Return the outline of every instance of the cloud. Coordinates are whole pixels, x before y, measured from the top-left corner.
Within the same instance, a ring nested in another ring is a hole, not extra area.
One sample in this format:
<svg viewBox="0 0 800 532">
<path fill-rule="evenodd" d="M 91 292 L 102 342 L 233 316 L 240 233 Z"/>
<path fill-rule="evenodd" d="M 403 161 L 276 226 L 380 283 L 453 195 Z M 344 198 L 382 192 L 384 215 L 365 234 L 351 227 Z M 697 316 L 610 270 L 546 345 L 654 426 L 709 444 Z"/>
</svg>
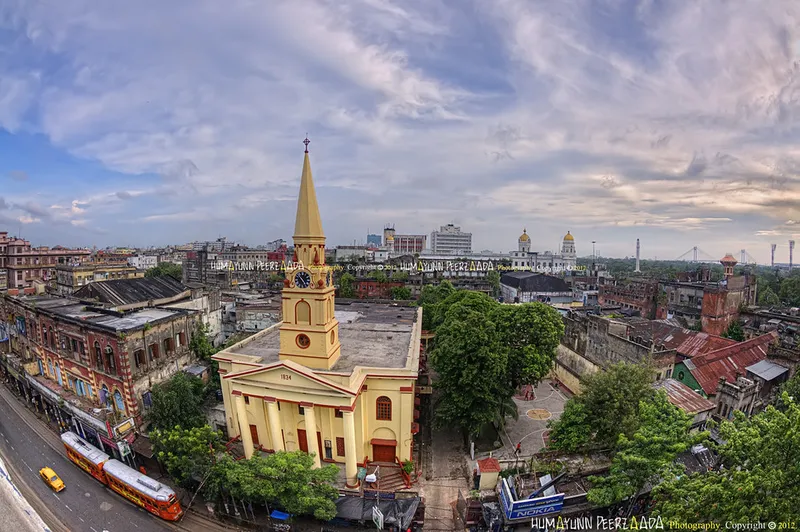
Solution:
<svg viewBox="0 0 800 532">
<path fill-rule="evenodd" d="M 274 0 L 268 10 L 249 2 L 92 2 L 81 0 L 51 5 L 11 0 L 0 23 L 18 60 L 0 69 L 0 128 L 37 133 L 74 157 L 102 165 L 111 177 L 56 192 L 39 183 L 52 217 L 104 227 L 124 241 L 149 238 L 146 244 L 209 238 L 222 233 L 254 244 L 291 235 L 304 133 L 309 132 L 317 192 L 330 244 L 362 240 L 366 230 L 393 221 L 400 232 L 423 233 L 458 218 L 474 235 L 476 249 L 511 250 L 522 227 L 537 224 L 535 246 L 552 250 L 569 227 L 577 228 L 578 254 L 588 253 L 588 241 L 602 241 L 607 252 L 631 255 L 636 237 L 682 253 L 687 233 L 720 249 L 758 246 L 751 254 L 767 259 L 770 231 L 790 232 L 786 220 L 800 220 L 800 56 L 797 51 L 800 4 L 790 1 L 653 3 L 499 0 L 472 0 L 469 8 L 438 0 Z M 159 222 L 158 235 L 142 235 L 134 227 L 139 220 Z M 33 200 L 16 190 L 6 196 L 17 207 Z M 45 218 L 20 206 L 19 215 Z"/>
<path fill-rule="evenodd" d="M 8 173 L 8 177 L 15 181 L 26 181 L 30 178 L 26 172 L 19 170 L 13 170 Z"/>
</svg>

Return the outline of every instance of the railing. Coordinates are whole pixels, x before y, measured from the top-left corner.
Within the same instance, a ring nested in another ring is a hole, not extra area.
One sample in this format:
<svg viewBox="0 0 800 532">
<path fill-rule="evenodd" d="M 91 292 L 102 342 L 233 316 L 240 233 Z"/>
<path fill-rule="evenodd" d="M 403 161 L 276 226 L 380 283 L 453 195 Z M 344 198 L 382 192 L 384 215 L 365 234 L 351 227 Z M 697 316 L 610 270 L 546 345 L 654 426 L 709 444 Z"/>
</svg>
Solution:
<svg viewBox="0 0 800 532">
<path fill-rule="evenodd" d="M 399 466 L 401 475 L 405 483 L 407 489 L 411 487 L 411 480 L 410 476 L 405 470 L 402 463 L 401 463 L 399 459 L 395 454 L 395 461 Z"/>
</svg>

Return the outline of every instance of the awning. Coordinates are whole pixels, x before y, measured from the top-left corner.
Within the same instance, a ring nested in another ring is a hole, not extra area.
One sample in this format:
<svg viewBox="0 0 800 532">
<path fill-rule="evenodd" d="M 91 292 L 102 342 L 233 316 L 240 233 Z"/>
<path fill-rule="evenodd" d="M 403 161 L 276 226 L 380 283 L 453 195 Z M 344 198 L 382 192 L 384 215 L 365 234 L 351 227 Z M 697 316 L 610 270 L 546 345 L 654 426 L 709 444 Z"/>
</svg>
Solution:
<svg viewBox="0 0 800 532">
<path fill-rule="evenodd" d="M 384 527 L 394 525 L 405 531 L 410 526 L 420 502 L 419 497 L 378 502 L 378 506 L 384 517 Z M 337 513 L 336 517 L 344 520 L 372 522 L 373 508 L 376 504 L 376 500 L 369 500 L 351 496 L 343 496 L 336 501 Z"/>
<path fill-rule="evenodd" d="M 131 446 L 132 450 L 138 454 L 152 460 L 154 453 L 150 440 L 146 436 L 140 435 L 132 442 Z"/>
</svg>

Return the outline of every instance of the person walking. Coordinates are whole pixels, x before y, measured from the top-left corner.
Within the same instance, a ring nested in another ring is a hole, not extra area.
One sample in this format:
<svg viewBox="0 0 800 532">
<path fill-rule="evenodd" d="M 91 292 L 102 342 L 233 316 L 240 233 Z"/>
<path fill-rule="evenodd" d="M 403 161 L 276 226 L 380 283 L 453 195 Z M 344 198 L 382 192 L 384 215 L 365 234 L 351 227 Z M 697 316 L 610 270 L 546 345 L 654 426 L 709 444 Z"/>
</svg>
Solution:
<svg viewBox="0 0 800 532">
<path fill-rule="evenodd" d="M 516 447 L 515 451 L 515 455 L 518 456 L 521 454 L 521 442 L 519 442 Z"/>
</svg>

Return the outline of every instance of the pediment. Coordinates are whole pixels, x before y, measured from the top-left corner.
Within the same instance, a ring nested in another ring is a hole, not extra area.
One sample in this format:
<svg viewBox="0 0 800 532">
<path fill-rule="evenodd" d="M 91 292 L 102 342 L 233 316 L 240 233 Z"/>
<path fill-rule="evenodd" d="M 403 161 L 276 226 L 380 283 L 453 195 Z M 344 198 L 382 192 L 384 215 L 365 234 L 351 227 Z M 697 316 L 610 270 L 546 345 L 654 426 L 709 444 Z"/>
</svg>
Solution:
<svg viewBox="0 0 800 532">
<path fill-rule="evenodd" d="M 283 361 L 257 368 L 253 368 L 225 375 L 221 378 L 229 381 L 250 386 L 262 386 L 275 390 L 285 390 L 323 393 L 330 396 L 352 397 L 357 394 L 352 392 L 342 385 L 316 374 L 311 370 L 291 361 Z"/>
</svg>

